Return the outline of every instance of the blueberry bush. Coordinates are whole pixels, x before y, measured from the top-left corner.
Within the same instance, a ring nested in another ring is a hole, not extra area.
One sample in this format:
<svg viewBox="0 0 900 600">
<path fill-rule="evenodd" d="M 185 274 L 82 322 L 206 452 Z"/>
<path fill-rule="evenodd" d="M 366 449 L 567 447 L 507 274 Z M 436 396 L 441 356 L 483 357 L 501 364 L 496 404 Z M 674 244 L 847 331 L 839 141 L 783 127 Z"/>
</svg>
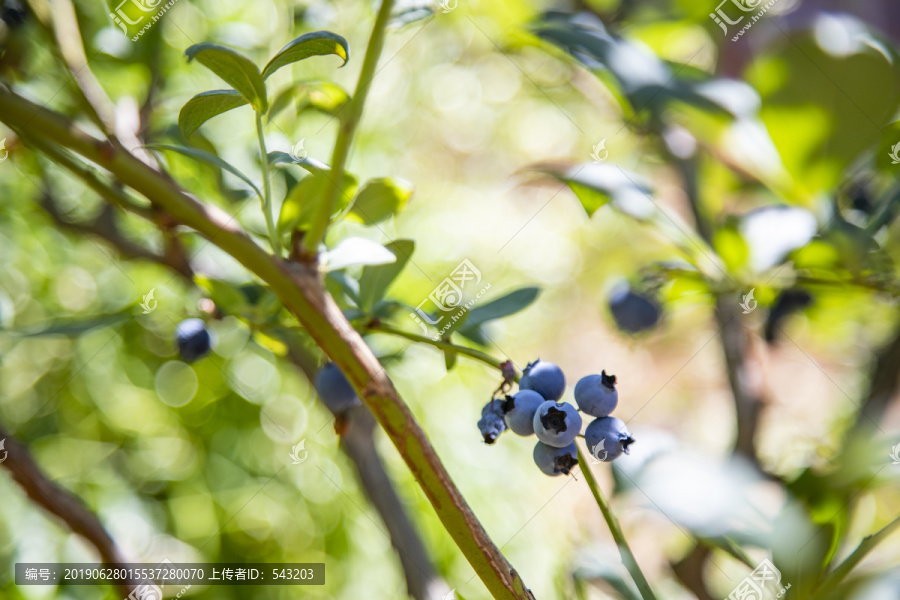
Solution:
<svg viewBox="0 0 900 600">
<path fill-rule="evenodd" d="M 141 597 L 140 580 L 35 588 L 14 580 L 13 566 L 25 562 L 210 562 L 325 563 L 323 586 L 195 586 L 166 595 L 202 598 L 699 598 L 897 599 L 898 595 L 900 321 L 897 272 L 900 153 L 900 13 L 888 0 L 700 3 L 679 0 L 552 2 L 213 2 L 206 0 L 77 4 L 69 0 L 2 0 L 0 27 L 0 337 L 0 596 L 92 599 Z"/>
</svg>

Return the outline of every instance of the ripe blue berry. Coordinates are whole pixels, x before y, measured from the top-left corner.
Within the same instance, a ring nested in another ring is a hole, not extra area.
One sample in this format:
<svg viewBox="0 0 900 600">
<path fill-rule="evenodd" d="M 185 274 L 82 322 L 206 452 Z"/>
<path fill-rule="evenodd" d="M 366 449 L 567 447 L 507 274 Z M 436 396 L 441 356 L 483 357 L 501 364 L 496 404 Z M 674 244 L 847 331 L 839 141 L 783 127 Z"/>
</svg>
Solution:
<svg viewBox="0 0 900 600">
<path fill-rule="evenodd" d="M 615 375 L 607 375 L 604 370 L 601 375 L 589 375 L 579 380 L 574 389 L 574 398 L 580 410 L 589 415 L 596 417 L 606 417 L 617 407 L 618 394 L 615 388 L 616 380 Z"/>
<path fill-rule="evenodd" d="M 606 416 L 595 420 L 589 424 L 585 431 L 585 441 L 587 448 L 598 461 L 610 462 L 619 457 L 623 452 L 627 454 L 629 445 L 635 441 L 623 421 L 615 417 Z"/>
<path fill-rule="evenodd" d="M 316 374 L 314 385 L 318 394 L 328 409 L 335 413 L 340 413 L 352 407 L 361 405 L 361 402 L 352 386 L 336 364 L 328 362 Z"/>
<path fill-rule="evenodd" d="M 196 318 L 191 318 L 183 321 L 176 326 L 176 340 L 180 356 L 185 362 L 193 362 L 208 354 L 211 348 L 211 338 L 203 321 Z"/>
<path fill-rule="evenodd" d="M 612 293 L 609 300 L 610 311 L 618 327 L 628 333 L 637 333 L 651 329 L 657 324 L 661 316 L 661 308 L 656 300 L 649 296 L 632 291 L 625 285 Z"/>
<path fill-rule="evenodd" d="M 573 443 L 561 448 L 551 446 L 541 442 L 537 442 L 533 452 L 533 457 L 535 462 L 542 472 L 549 476 L 557 476 L 563 474 L 568 475 L 571 471 L 578 463 L 576 445 Z"/>
<path fill-rule="evenodd" d="M 505 419 L 507 426 L 516 434 L 522 436 L 529 436 L 534 434 L 534 416 L 539 406 L 545 402 L 545 398 L 533 390 L 521 389 L 515 394 L 507 397 L 504 403 Z"/>
<path fill-rule="evenodd" d="M 572 443 L 580 432 L 582 424 L 582 418 L 575 408 L 567 403 L 560 403 L 550 400 L 540 405 L 534 416 L 533 424 L 535 433 L 540 441 L 548 445 L 559 448 L 567 446 Z"/>
<path fill-rule="evenodd" d="M 528 364 L 523 371 L 523 376 L 519 383 L 520 389 L 533 390 L 547 400 L 559 400 L 565 392 L 566 382 L 562 370 L 555 364 L 538 359 L 532 363 Z"/>
<path fill-rule="evenodd" d="M 497 399 L 489 402 L 482 408 L 482 417 L 478 422 L 478 427 L 486 444 L 493 444 L 502 432 L 506 430 L 507 426 L 504 420 L 504 409 L 505 401 Z"/>
</svg>

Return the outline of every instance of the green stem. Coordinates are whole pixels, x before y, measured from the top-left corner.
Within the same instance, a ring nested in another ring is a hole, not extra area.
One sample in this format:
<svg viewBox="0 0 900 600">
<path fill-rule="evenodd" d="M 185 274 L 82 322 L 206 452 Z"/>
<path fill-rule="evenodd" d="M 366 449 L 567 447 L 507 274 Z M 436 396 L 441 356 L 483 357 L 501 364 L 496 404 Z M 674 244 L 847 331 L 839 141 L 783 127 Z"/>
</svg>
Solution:
<svg viewBox="0 0 900 600">
<path fill-rule="evenodd" d="M 656 600 L 656 599 L 629 546 L 619 523 L 610 506 L 601 491 L 585 457 L 580 448 L 576 445 L 581 470 L 590 489 L 618 547 L 620 555 L 625 566 L 631 575 L 641 594 L 643 600 Z"/>
<path fill-rule="evenodd" d="M 900 524 L 900 515 L 882 529 L 875 533 L 864 538 L 853 552 L 839 565 L 829 575 L 817 588 L 811 600 L 822 600 L 835 590 L 840 583 L 865 556 L 870 551 L 893 532 Z"/>
<path fill-rule="evenodd" d="M 325 194 L 318 207 L 309 231 L 304 238 L 304 249 L 307 256 L 315 257 L 319 246 L 323 241 L 343 183 L 346 162 L 356 128 L 359 122 L 366 99 L 384 44 L 387 23 L 390 18 L 394 0 L 382 0 L 380 8 L 369 40 L 355 92 L 340 121 L 340 127 L 336 139 L 331 162 L 331 171 L 335 177 L 331 180 L 332 186 L 327 186 Z"/>
<path fill-rule="evenodd" d="M 501 371 L 502 365 L 504 361 L 497 359 L 490 355 L 475 349 L 457 345 L 447 342 L 408 332 L 386 325 L 378 323 L 379 324 L 369 324 L 365 330 L 388 334 L 408 339 L 412 341 L 428 344 L 442 350 L 451 350 L 457 353 L 482 362 Z"/>
<path fill-rule="evenodd" d="M 256 126 L 262 164 L 263 186 L 262 210 L 264 214 L 268 234 L 273 253 L 280 258 L 282 257 L 282 244 L 273 220 L 270 183 L 270 171 L 266 147 L 263 130 L 262 117 L 261 113 L 256 112 Z"/>
</svg>

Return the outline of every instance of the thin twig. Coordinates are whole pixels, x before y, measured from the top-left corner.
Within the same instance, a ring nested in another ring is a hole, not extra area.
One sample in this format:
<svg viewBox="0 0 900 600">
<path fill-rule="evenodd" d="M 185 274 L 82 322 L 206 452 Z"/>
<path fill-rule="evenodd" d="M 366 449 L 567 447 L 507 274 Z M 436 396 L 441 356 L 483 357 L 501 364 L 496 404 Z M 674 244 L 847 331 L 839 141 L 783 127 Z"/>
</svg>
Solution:
<svg viewBox="0 0 900 600">
<path fill-rule="evenodd" d="M 115 542 L 94 513 L 87 509 L 78 497 L 48 478 L 31 456 L 26 447 L 14 438 L 0 426 L 0 439 L 5 439 L 7 456 L 1 465 L 10 472 L 13 478 L 22 488 L 32 501 L 60 519 L 74 532 L 85 538 L 97 551 L 103 563 L 111 565 L 122 565 L 126 563 Z M 130 579 L 126 582 L 115 584 L 121 596 L 128 597 L 136 585 L 140 585 L 140 580 Z"/>
<path fill-rule="evenodd" d="M 380 323 L 371 323 L 362 331 L 372 331 L 402 337 L 412 341 L 428 344 L 442 350 L 450 350 L 473 359 L 477 360 L 497 369 L 502 371 L 504 360 L 497 359 L 486 353 L 478 350 L 455 344 L 408 332 Z"/>
<path fill-rule="evenodd" d="M 376 72 L 377 64 L 383 49 L 387 26 L 393 6 L 394 0 L 382 0 L 367 47 L 356 89 L 349 104 L 340 117 L 340 125 L 335 142 L 331 163 L 331 171 L 334 175 L 333 186 L 326 186 L 326 192 L 316 210 L 312 224 L 303 241 L 305 253 L 308 257 L 315 257 L 319 246 L 324 239 L 338 196 L 342 191 L 346 164 L 355 131 L 360 119 L 371 84 Z"/>
</svg>

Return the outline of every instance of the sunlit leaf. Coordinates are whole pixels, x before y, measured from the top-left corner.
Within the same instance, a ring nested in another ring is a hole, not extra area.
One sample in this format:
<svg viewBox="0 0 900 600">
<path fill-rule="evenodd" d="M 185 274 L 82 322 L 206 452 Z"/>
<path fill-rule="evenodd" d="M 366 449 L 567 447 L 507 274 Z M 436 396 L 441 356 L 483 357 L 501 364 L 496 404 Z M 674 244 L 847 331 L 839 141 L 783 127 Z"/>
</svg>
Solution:
<svg viewBox="0 0 900 600">
<path fill-rule="evenodd" d="M 332 271 L 358 265 L 379 265 L 396 262 L 396 256 L 389 250 L 380 244 L 364 238 L 352 237 L 343 240 L 334 248 L 325 252 L 322 257 L 323 268 Z"/>
<path fill-rule="evenodd" d="M 267 97 L 264 83 L 258 69 L 254 63 L 234 50 L 224 46 L 208 42 L 191 45 L 185 52 L 189 61 L 195 59 L 208 68 L 234 88 L 250 102 L 256 111 L 262 113 L 267 110 Z"/>
<path fill-rule="evenodd" d="M 213 90 L 215 91 L 204 92 L 193 97 L 182 107 L 178 118 L 179 127 L 185 137 L 189 137 L 206 121 L 213 117 L 248 103 L 247 99 L 234 90 Z"/>
<path fill-rule="evenodd" d="M 331 189 L 334 184 L 330 171 L 317 171 L 303 179 L 290 191 L 281 208 L 278 224 L 279 231 L 285 233 L 295 230 L 305 230 L 310 226 L 313 216 L 325 193 Z M 338 213 L 345 209 L 352 199 L 357 186 L 357 180 L 351 175 L 345 172 L 342 183 L 342 189 L 338 194 L 334 213 Z"/>
<path fill-rule="evenodd" d="M 349 60 L 349 47 L 346 40 L 342 36 L 326 31 L 317 31 L 305 34 L 291 41 L 272 58 L 263 70 L 262 77 L 266 79 L 280 68 L 288 64 L 314 56 L 334 54 L 343 59 L 342 66 Z"/>
<path fill-rule="evenodd" d="M 408 183 L 398 179 L 388 178 L 378 178 L 367 181 L 357 195 L 350 212 L 367 225 L 377 224 L 402 211 L 414 191 L 412 186 Z"/>
<path fill-rule="evenodd" d="M 148 144 L 143 147 L 155 150 L 166 150 L 176 152 L 188 157 L 196 159 L 228 172 L 237 177 L 246 183 L 255 191 L 257 195 L 262 196 L 260 191 L 250 179 L 231 164 L 212 154 L 195 148 L 180 145 L 160 144 Z"/>
<path fill-rule="evenodd" d="M 371 311 L 377 302 L 383 298 L 391 284 L 401 272 L 410 259 L 416 244 L 411 240 L 402 239 L 394 241 L 384 246 L 396 257 L 396 261 L 388 264 L 366 267 L 363 271 L 359 281 L 359 293 L 360 305 L 362 309 Z"/>
</svg>

